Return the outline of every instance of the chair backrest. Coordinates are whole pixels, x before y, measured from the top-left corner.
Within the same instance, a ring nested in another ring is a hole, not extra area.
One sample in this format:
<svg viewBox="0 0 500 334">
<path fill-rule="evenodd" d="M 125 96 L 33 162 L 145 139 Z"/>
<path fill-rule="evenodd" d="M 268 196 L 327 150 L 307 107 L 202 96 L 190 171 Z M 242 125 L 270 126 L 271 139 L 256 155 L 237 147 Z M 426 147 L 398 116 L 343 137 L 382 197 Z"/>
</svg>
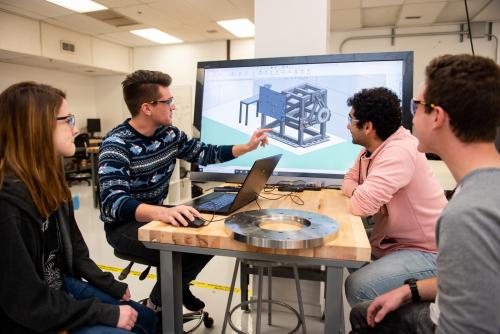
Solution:
<svg viewBox="0 0 500 334">
<path fill-rule="evenodd" d="M 76 136 L 74 141 L 76 148 L 75 154 L 74 157 L 83 159 L 87 159 L 88 157 L 87 152 L 86 150 L 89 145 L 89 141 L 90 137 L 88 133 L 81 133 Z"/>
<path fill-rule="evenodd" d="M 74 142 L 76 147 L 85 147 L 89 146 L 89 141 L 90 137 L 88 133 L 79 133 L 75 138 Z"/>
</svg>

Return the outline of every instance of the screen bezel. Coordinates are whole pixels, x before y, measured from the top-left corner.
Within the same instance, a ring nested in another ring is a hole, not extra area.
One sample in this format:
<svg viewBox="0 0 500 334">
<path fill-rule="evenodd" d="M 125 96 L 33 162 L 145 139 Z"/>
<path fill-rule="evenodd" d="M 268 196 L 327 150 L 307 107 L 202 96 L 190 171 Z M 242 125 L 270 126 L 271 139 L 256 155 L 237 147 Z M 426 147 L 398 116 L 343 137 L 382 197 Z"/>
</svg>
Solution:
<svg viewBox="0 0 500 334">
<path fill-rule="evenodd" d="M 243 67 L 285 65 L 309 64 L 332 63 L 357 62 L 394 61 L 403 61 L 403 69 L 402 106 L 402 125 L 411 131 L 412 127 L 412 116 L 410 110 L 410 103 L 413 93 L 413 66 L 414 60 L 413 51 L 396 52 L 366 53 L 311 56 L 286 57 L 217 61 L 198 62 L 197 71 L 193 127 L 201 133 L 201 124 L 203 104 L 203 93 L 205 69 Z M 295 181 L 302 180 L 305 182 L 323 183 L 323 185 L 340 185 L 345 174 L 288 173 L 282 173 L 283 175 L 273 175 L 270 179 L 270 183 L 276 183 L 286 181 Z M 228 173 L 200 172 L 196 164 L 192 164 L 190 180 L 199 181 L 243 182 L 245 175 Z"/>
</svg>

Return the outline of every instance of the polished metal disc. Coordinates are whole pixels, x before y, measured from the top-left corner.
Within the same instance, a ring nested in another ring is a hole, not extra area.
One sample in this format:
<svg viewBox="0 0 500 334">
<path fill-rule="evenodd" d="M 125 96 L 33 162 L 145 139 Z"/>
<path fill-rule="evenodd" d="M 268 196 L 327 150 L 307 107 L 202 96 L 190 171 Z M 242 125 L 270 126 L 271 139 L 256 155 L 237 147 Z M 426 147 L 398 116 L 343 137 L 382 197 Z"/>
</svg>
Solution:
<svg viewBox="0 0 500 334">
<path fill-rule="evenodd" d="M 242 212 L 232 215 L 225 220 L 225 225 L 232 233 L 235 240 L 259 247 L 285 249 L 297 249 L 318 247 L 324 244 L 325 238 L 334 237 L 338 229 L 338 224 L 332 219 L 326 216 L 310 212 L 298 210 L 276 209 L 267 209 Z"/>
</svg>

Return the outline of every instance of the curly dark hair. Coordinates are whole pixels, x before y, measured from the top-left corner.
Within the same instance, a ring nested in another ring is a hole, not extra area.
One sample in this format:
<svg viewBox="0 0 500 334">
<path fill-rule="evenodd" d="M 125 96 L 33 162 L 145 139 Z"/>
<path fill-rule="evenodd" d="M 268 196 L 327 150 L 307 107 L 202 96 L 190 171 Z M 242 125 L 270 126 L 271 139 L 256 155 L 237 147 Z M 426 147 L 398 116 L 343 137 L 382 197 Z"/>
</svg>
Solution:
<svg viewBox="0 0 500 334">
<path fill-rule="evenodd" d="M 141 106 L 145 102 L 157 100 L 160 96 L 158 90 L 159 86 L 167 87 L 171 85 L 172 79 L 168 74 L 157 71 L 137 70 L 126 77 L 122 83 L 124 100 L 133 118 L 138 114 Z"/>
<path fill-rule="evenodd" d="M 361 129 L 366 122 L 371 122 L 376 131 L 377 136 L 382 140 L 386 140 L 390 136 L 401 126 L 401 111 L 400 100 L 394 92 L 384 87 L 376 87 L 378 88 L 364 89 L 350 97 L 347 101 L 347 105 L 353 108 L 353 115 L 358 121 L 355 125 Z"/>
<path fill-rule="evenodd" d="M 490 142 L 495 140 L 496 129 L 500 121 L 500 68 L 493 60 L 483 57 L 464 54 L 460 55 L 444 55 L 433 59 L 426 68 L 426 90 L 424 96 L 426 102 L 442 107 L 449 116 L 452 130 L 459 140 L 466 143 L 479 142 Z M 432 112 L 432 108 L 426 107 L 426 113 Z"/>
</svg>

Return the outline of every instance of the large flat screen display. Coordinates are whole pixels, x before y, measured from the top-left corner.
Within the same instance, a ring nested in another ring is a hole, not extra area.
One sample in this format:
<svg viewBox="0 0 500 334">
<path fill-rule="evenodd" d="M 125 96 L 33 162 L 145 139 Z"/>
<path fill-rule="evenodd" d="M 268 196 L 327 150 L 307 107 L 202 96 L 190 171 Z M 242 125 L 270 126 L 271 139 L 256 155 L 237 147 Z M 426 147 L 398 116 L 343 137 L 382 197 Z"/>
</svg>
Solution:
<svg viewBox="0 0 500 334">
<path fill-rule="evenodd" d="M 352 143 L 352 138 L 347 128 L 349 108 L 346 100 L 361 89 L 384 86 L 395 92 L 401 100 L 403 125 L 411 129 L 411 115 L 409 111 L 413 80 L 413 52 L 393 52 L 388 53 L 354 54 L 203 62 L 198 63 L 194 126 L 200 131 L 200 139 L 206 143 L 223 145 L 247 142 L 254 130 L 261 128 L 271 128 L 269 135 L 269 145 L 225 163 L 193 167 L 191 178 L 197 180 L 232 181 L 241 182 L 255 160 L 272 155 L 283 154 L 270 182 L 289 181 L 322 182 L 328 185 L 337 184 L 352 165 L 361 147 Z"/>
</svg>

